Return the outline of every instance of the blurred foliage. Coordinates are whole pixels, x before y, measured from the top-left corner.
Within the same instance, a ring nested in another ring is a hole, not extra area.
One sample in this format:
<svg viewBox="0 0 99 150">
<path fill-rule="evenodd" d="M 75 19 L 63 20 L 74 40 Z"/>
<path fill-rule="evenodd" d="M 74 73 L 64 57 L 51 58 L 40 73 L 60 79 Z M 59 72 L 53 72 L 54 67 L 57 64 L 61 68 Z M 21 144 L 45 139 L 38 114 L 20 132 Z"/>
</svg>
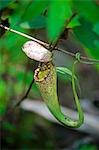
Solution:
<svg viewBox="0 0 99 150">
<path fill-rule="evenodd" d="M 59 36 L 61 31 L 63 31 L 65 22 L 69 19 L 72 14 L 71 8 L 70 5 L 70 1 L 62 0 L 63 1 L 58 0 L 52 1 L 54 0 L 51 0 L 50 3 L 48 10 L 48 20 L 47 18 L 48 27 L 47 25 L 48 31 L 48 36 L 51 42 L 52 42 L 56 41 Z"/>
<path fill-rule="evenodd" d="M 24 22 L 20 24 L 21 27 L 27 29 L 36 29 L 45 28 L 46 24 L 46 17 L 41 15 L 37 17 L 30 21 Z"/>
<path fill-rule="evenodd" d="M 50 131 L 50 130 L 48 132 L 48 128 L 50 129 L 49 122 L 43 120 L 43 118 L 36 116 L 32 113 L 30 113 L 22 111 L 20 114 L 20 116 L 17 114 L 16 113 L 18 121 L 14 119 L 14 122 L 9 122 L 7 121 L 3 122 L 2 127 L 3 136 L 2 137 L 2 143 L 1 148 L 4 149 L 28 149 L 26 150 L 42 148 L 48 149 L 52 149 L 54 148 L 53 137 L 51 132 Z"/>
<path fill-rule="evenodd" d="M 99 16 L 99 9 L 98 2 L 93 0 L 87 1 L 83 1 L 73 0 L 75 1 L 69 0 L 70 1 L 65 0 L 59 1 L 61 0 L 50 0 L 52 1 L 46 0 L 36 0 L 32 1 L 32 0 L 27 1 L 23 0 L 19 1 L 11 0 L 6 0 L 8 1 L 1 0 L 1 18 L 3 19 L 7 17 L 8 19 L 9 17 L 10 25 L 12 28 L 13 24 L 18 24 L 19 21 L 20 23 L 21 30 L 22 32 L 22 28 L 29 29 L 33 29 L 46 28 L 48 32 L 48 38 L 49 42 L 53 42 L 57 40 L 59 37 L 62 31 L 64 31 L 64 28 L 72 28 L 76 37 L 77 37 L 81 44 L 84 45 L 85 50 L 89 56 L 93 57 L 94 58 L 99 59 Z M 73 14 L 76 14 L 73 19 L 72 16 Z M 18 29 L 19 31 L 19 26 Z"/>
<path fill-rule="evenodd" d="M 99 3 L 95 0 L 82 1 L 74 0 L 45 0 L 0 0 L 0 23 L 22 32 L 29 34 L 31 30 L 32 31 L 42 29 L 46 29 L 47 33 L 48 41 L 51 42 L 55 42 L 60 37 L 62 32 L 66 29 L 70 28 L 72 31 L 72 37 L 78 41 L 84 47 L 84 51 L 92 58 L 99 59 Z M 11 106 L 17 100 L 22 96 L 28 87 L 33 77 L 33 71 L 35 64 L 35 62 L 26 58 L 21 49 L 22 45 L 28 40 L 20 36 L 13 33 L 7 32 L 5 33 L 4 29 L 0 29 L 0 116 L 3 117 L 6 113 L 7 108 Z M 9 149 L 16 147 L 21 149 L 40 148 L 50 149 L 54 148 L 53 138 L 51 134 L 48 130 L 50 123 L 45 121 L 45 125 L 43 125 L 46 129 L 41 131 L 43 136 L 41 136 L 40 124 L 38 128 L 35 126 L 40 123 L 42 127 L 42 123 L 42 119 L 35 115 L 30 113 L 22 112 L 21 115 L 16 114 L 16 118 L 20 121 L 13 123 L 8 121 L 4 121 L 2 125 L 3 135 L 3 139 L 2 143 L 7 146 L 3 147 L 5 150 L 8 146 Z M 65 72 L 62 71 L 58 72 L 59 78 L 67 82 L 71 79 L 71 72 L 65 68 Z M 30 93 L 30 97 L 35 98 L 39 97 L 39 92 L 34 84 L 32 88 L 32 92 Z M 86 146 L 79 149 L 88 149 L 93 150 L 96 148 L 92 145 L 90 149 L 90 145 Z M 99 70 L 99 65 L 97 67 Z"/>
</svg>

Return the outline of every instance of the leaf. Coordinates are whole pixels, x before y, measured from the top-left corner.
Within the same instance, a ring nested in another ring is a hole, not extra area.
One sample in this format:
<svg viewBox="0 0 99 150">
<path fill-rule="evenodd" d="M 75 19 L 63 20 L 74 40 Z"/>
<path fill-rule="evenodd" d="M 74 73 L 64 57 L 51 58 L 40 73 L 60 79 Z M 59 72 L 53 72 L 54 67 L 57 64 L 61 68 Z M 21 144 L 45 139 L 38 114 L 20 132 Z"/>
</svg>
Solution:
<svg viewBox="0 0 99 150">
<path fill-rule="evenodd" d="M 7 101 L 7 91 L 6 93 L 7 89 L 6 84 L 4 80 L 1 80 L 0 83 L 0 116 L 4 115 L 5 111 L 6 111 Z"/>
<path fill-rule="evenodd" d="M 0 82 L 0 99 L 5 95 L 6 91 L 6 84 L 2 79 Z"/>
<path fill-rule="evenodd" d="M 31 4 L 27 9 L 23 17 L 22 16 L 23 21 L 25 21 L 30 20 L 42 14 L 46 9 L 48 5 L 48 0 L 44 1 L 46 0 L 34 0 Z"/>
<path fill-rule="evenodd" d="M 22 22 L 24 17 L 26 14 L 26 12 L 31 4 L 32 3 L 31 0 L 21 0 L 19 1 L 16 3 L 15 2 L 15 6 L 12 7 L 13 11 L 14 12 L 10 14 L 9 18 L 10 24 L 10 29 L 12 26 L 12 29 L 15 24 L 15 27 L 17 23 L 18 29 L 19 31 L 19 26 L 18 26 L 20 22 Z"/>
<path fill-rule="evenodd" d="M 46 24 L 46 18 L 43 16 L 39 16 L 35 18 L 30 21 L 24 22 L 20 24 L 20 27 L 27 29 L 37 29 L 44 28 Z"/>
<path fill-rule="evenodd" d="M 98 36 L 99 34 L 99 22 L 98 22 L 94 25 L 93 29 L 94 33 L 95 31 Z"/>
<path fill-rule="evenodd" d="M 77 16 L 76 17 L 75 16 L 67 26 L 67 28 L 73 28 L 77 26 L 80 26 L 80 23 L 78 19 L 80 18 Z"/>
<path fill-rule="evenodd" d="M 20 59 L 24 57 L 24 56 L 22 52 L 22 49 L 21 48 L 24 42 L 26 42 L 26 39 L 16 34 L 7 32 L 5 36 L 5 39 L 1 38 L 3 39 L 0 39 L 0 50 L 5 50 L 3 51 L 8 53 L 9 61 L 11 62 L 12 61 L 16 63 L 17 60 L 19 62 L 24 60 Z"/>
<path fill-rule="evenodd" d="M 83 0 L 77 1 L 79 0 L 74 0 L 73 3 L 73 7 L 74 9 L 80 16 L 94 24 L 95 22 L 96 24 L 99 20 L 99 6 L 95 4 L 97 3 L 93 0 Z"/>
<path fill-rule="evenodd" d="M 11 3 L 15 1 L 16 0 L 0 0 L 0 10 L 6 7 L 11 4 Z"/>
<path fill-rule="evenodd" d="M 72 74 L 73 76 L 72 71 L 65 67 L 56 67 L 56 70 L 60 79 L 65 82 L 69 80 L 72 81 Z M 81 92 L 80 85 L 78 80 L 76 76 L 74 74 L 74 78 L 76 81 L 77 86 L 81 94 Z"/>
<path fill-rule="evenodd" d="M 99 46 L 98 48 L 99 44 L 99 37 L 93 30 L 93 25 L 89 22 L 82 18 L 80 20 L 81 26 L 79 27 L 74 28 L 74 32 L 76 36 L 83 45 L 85 48 L 85 52 L 86 50 L 87 54 L 96 59 L 99 59 Z M 97 40 L 97 45 L 96 43 Z"/>
<path fill-rule="evenodd" d="M 60 34 L 63 30 L 65 26 L 66 21 L 69 19 L 72 14 L 71 8 L 70 5 L 70 1 L 62 0 L 63 1 L 59 0 L 55 0 L 53 1 L 51 0 L 50 3 L 50 4 L 48 12 L 47 28 L 48 32 L 48 37 L 50 41 L 56 41 Z"/>
<path fill-rule="evenodd" d="M 60 77 L 61 77 L 62 80 L 71 80 L 72 76 L 72 71 L 65 67 L 56 67 L 56 70 L 59 76 Z M 60 75 L 61 75 L 62 76 L 60 76 Z M 75 78 L 76 78 L 76 77 L 75 76 Z"/>
</svg>

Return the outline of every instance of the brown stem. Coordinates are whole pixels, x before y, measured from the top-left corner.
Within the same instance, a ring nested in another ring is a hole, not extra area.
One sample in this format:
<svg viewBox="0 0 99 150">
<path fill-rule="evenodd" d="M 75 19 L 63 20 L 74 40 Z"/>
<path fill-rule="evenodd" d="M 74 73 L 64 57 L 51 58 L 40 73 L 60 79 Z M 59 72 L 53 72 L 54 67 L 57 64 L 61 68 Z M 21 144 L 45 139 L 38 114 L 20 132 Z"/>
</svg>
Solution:
<svg viewBox="0 0 99 150">
<path fill-rule="evenodd" d="M 2 25 L 1 23 L 0 26 L 0 27 L 6 29 L 4 30 L 8 30 L 15 33 L 27 38 L 32 40 L 42 45 L 48 49 L 49 49 L 49 44 L 45 42 L 42 41 L 30 36 L 18 31 L 14 30 Z M 69 52 L 66 50 L 60 49 L 62 48 L 55 47 L 54 50 L 57 50 L 62 52 L 72 57 L 76 58 L 76 54 Z M 80 56 L 80 59 L 83 63 L 83 61 L 87 61 L 92 62 L 99 63 L 99 60 L 89 58 L 82 56 Z M 53 47 L 53 45 L 50 46 Z"/>
<path fill-rule="evenodd" d="M 13 107 L 12 105 L 12 108 L 9 109 L 7 113 L 7 114 L 11 114 L 14 110 L 14 109 L 18 107 L 23 100 L 24 102 L 24 99 L 26 99 L 31 89 L 34 82 L 34 77 L 31 82 L 27 91 L 23 97 L 17 102 L 16 103 Z"/>
<path fill-rule="evenodd" d="M 55 51 L 56 50 L 60 51 L 72 57 L 76 58 L 76 54 L 73 53 L 66 50 L 64 50 L 60 48 L 55 47 Z M 80 60 L 85 61 L 92 62 L 95 63 L 93 62 L 99 63 L 99 60 L 89 58 L 82 56 L 80 56 Z"/>
<path fill-rule="evenodd" d="M 21 102 L 25 99 L 26 99 L 31 89 L 34 82 L 34 78 L 33 78 L 27 91 L 25 95 L 15 104 L 13 108 L 15 108 L 20 105 Z"/>
</svg>

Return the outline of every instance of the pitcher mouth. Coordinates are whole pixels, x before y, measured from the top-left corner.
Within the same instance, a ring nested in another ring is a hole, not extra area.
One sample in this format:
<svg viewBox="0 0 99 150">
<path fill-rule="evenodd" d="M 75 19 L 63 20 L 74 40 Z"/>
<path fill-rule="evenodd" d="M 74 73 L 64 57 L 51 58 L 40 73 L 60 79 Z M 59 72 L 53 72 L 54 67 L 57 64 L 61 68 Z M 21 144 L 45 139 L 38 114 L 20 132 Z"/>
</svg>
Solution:
<svg viewBox="0 0 99 150">
<path fill-rule="evenodd" d="M 44 80 L 48 77 L 50 73 L 50 69 L 51 67 L 49 62 L 45 63 L 41 63 L 37 69 L 35 71 L 34 77 L 35 81 L 36 81 L 40 82 Z"/>
</svg>

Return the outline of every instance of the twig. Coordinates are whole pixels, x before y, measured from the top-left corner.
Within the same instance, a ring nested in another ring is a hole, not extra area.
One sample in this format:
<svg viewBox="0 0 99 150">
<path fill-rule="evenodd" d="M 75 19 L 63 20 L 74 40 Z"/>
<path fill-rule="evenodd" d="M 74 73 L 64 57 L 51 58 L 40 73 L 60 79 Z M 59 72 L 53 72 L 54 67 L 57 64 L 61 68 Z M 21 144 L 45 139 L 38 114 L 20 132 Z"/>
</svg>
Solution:
<svg viewBox="0 0 99 150">
<path fill-rule="evenodd" d="M 12 105 L 12 108 L 9 109 L 7 113 L 7 115 L 12 113 L 14 110 L 15 109 L 19 106 L 22 101 L 24 101 L 24 99 L 26 99 L 31 89 L 34 82 L 34 77 L 31 82 L 27 91 L 23 97 L 17 102 L 16 103 L 13 107 Z"/>
<path fill-rule="evenodd" d="M 17 102 L 16 103 L 16 104 L 9 109 L 8 110 L 5 116 L 0 118 L 0 121 L 3 121 L 7 119 L 7 116 L 11 115 L 13 112 L 20 104 L 22 102 L 26 99 L 31 89 L 34 82 L 34 77 L 30 84 L 28 89 L 24 96 Z"/>
<path fill-rule="evenodd" d="M 18 31 L 12 29 L 2 25 L 1 23 L 0 26 L 0 27 L 5 29 L 6 30 L 11 31 L 9 32 L 13 32 L 27 38 L 36 42 L 42 45 L 46 45 L 45 42 L 42 41 L 32 37 L 28 35 Z"/>
<path fill-rule="evenodd" d="M 67 28 L 68 25 L 77 14 L 78 13 L 74 13 L 67 21 L 65 25 Z"/>
<path fill-rule="evenodd" d="M 48 49 L 49 48 L 49 44 L 40 40 L 37 39 L 28 35 L 18 31 L 14 30 L 2 25 L 1 23 L 0 26 L 0 27 L 5 29 L 6 30 L 13 32 L 27 38 L 32 40 L 42 45 Z M 83 60 L 79 62 L 84 63 L 84 61 L 86 61 L 94 63 L 99 63 L 99 60 L 88 58 L 80 55 L 80 60 Z M 58 47 L 55 47 L 54 51 L 55 50 L 60 51 L 72 57 L 76 58 L 76 54 L 69 52 L 66 50 L 64 50 Z M 52 45 L 51 47 L 53 47 Z M 87 62 L 86 63 L 87 65 Z"/>
<path fill-rule="evenodd" d="M 31 89 L 34 82 L 34 78 L 33 78 L 26 93 L 14 106 L 13 108 L 15 108 L 20 105 L 21 102 L 25 99 L 26 99 Z"/>
<path fill-rule="evenodd" d="M 60 51 L 72 57 L 76 58 L 76 54 L 78 53 L 75 54 L 66 50 L 60 49 L 62 48 L 55 47 L 55 50 Z M 87 61 L 95 63 L 99 63 L 99 60 L 95 59 L 88 58 L 80 55 L 80 60 L 85 61 Z M 82 63 L 84 63 L 83 61 Z"/>
</svg>

